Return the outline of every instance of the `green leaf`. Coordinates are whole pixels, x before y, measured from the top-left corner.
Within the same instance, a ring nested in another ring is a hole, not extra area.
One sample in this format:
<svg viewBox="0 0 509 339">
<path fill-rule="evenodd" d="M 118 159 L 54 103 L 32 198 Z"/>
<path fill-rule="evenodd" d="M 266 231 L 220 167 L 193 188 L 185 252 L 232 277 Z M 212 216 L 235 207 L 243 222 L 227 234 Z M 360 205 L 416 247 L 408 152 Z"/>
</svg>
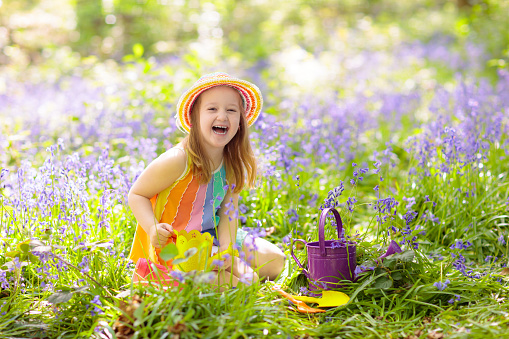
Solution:
<svg viewBox="0 0 509 339">
<path fill-rule="evenodd" d="M 30 240 L 26 240 L 18 244 L 17 246 L 22 252 L 27 253 L 28 253 L 30 246 L 29 247 Z"/>
<path fill-rule="evenodd" d="M 145 65 L 143 72 L 145 74 L 146 74 L 151 70 L 152 66 L 149 62 L 146 62 Z"/>
<path fill-rule="evenodd" d="M 80 287 L 76 287 L 72 288 L 75 289 L 70 293 L 80 293 L 84 292 L 89 289 L 89 286 L 82 286 Z"/>
<path fill-rule="evenodd" d="M 409 250 L 400 253 L 396 253 L 392 255 L 392 259 L 398 259 L 402 261 L 403 262 L 412 262 L 415 256 L 415 252 L 413 250 Z"/>
<path fill-rule="evenodd" d="M 143 313 L 145 305 L 145 301 L 143 301 L 136 309 L 133 313 L 134 316 L 138 321 L 142 319 L 143 315 Z"/>
<path fill-rule="evenodd" d="M 12 251 L 6 252 L 5 256 L 13 258 L 15 257 L 19 257 L 21 253 L 21 251 L 19 250 L 14 250 L 16 251 Z"/>
<path fill-rule="evenodd" d="M 31 253 L 28 254 L 28 258 L 32 264 L 33 262 L 34 264 L 39 262 L 39 258 Z"/>
<path fill-rule="evenodd" d="M 178 259 L 174 259 L 172 262 L 172 264 L 177 265 L 181 263 L 185 262 L 189 259 L 187 258 L 177 258 Z"/>
<path fill-rule="evenodd" d="M 138 43 L 133 46 L 133 53 L 136 58 L 138 58 L 142 57 L 144 53 L 144 49 L 143 45 L 142 45 Z"/>
<path fill-rule="evenodd" d="M 159 255 L 164 261 L 170 260 L 177 256 L 179 252 L 175 244 L 171 243 L 167 245 L 161 250 L 161 251 Z"/>
<path fill-rule="evenodd" d="M 386 289 L 392 287 L 393 283 L 391 279 L 387 277 L 384 276 L 377 279 L 376 280 L 373 286 L 375 288 L 382 289 Z"/>
<path fill-rule="evenodd" d="M 391 275 L 392 279 L 395 280 L 399 280 L 403 279 L 403 274 L 401 272 L 397 271 L 398 272 L 393 272 Z"/>
<path fill-rule="evenodd" d="M 48 298 L 48 302 L 52 303 L 53 304 L 64 303 L 68 301 L 72 298 L 72 294 L 73 293 L 65 291 L 67 292 L 57 292 L 52 295 Z"/>
<path fill-rule="evenodd" d="M 189 308 L 188 311 L 183 320 L 183 323 L 185 323 L 189 321 L 194 315 L 195 314 L 195 310 L 193 308 Z"/>
<path fill-rule="evenodd" d="M 385 259 L 383 263 L 385 267 L 386 267 L 392 270 L 394 269 L 397 263 L 397 259 L 391 258 L 387 259 Z"/>
</svg>

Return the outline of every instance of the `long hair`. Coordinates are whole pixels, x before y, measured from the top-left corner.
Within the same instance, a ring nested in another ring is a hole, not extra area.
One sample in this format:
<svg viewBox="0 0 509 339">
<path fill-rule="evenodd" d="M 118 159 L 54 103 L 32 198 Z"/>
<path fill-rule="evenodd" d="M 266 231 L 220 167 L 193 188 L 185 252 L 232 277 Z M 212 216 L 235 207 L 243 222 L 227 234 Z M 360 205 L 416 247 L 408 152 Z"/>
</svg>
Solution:
<svg viewBox="0 0 509 339">
<path fill-rule="evenodd" d="M 251 189 L 255 185 L 257 168 L 256 161 L 249 139 L 249 134 L 244 107 L 241 102 L 239 129 L 233 138 L 225 147 L 223 152 L 223 156 L 226 173 L 226 177 L 228 184 L 235 184 L 234 193 L 239 193 L 246 183 Z M 199 115 L 199 110 L 201 102 L 201 94 L 195 101 L 191 109 L 191 125 L 190 134 L 184 140 L 185 147 L 188 152 L 191 163 L 193 174 L 200 176 L 200 183 L 204 184 L 209 182 L 212 176 L 213 169 L 213 165 L 211 160 L 206 153 L 202 145 L 202 136 L 200 132 Z"/>
</svg>

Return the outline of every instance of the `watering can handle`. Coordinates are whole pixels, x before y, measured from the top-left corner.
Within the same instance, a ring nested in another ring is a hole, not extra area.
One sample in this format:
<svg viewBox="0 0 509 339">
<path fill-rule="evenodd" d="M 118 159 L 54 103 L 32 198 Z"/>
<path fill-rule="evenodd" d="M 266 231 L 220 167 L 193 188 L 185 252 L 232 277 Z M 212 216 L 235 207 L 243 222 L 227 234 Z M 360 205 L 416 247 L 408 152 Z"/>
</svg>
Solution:
<svg viewBox="0 0 509 339">
<path fill-rule="evenodd" d="M 338 239 L 341 239 L 341 232 L 343 228 L 342 221 L 339 213 L 335 208 L 331 207 L 332 208 L 327 208 L 322 211 L 319 222 L 319 242 L 320 252 L 321 256 L 326 256 L 326 252 L 324 234 L 324 228 L 328 212 L 332 212 L 333 213 L 336 220 L 337 228 Z"/>
<path fill-rule="evenodd" d="M 292 243 L 290 248 L 292 256 L 300 268 L 303 269 L 304 274 L 309 278 L 309 274 L 307 270 L 306 270 L 298 259 L 295 255 L 293 250 L 294 244 L 294 242 L 300 241 L 301 242 L 305 245 L 306 245 L 306 242 L 304 240 L 298 239 L 292 239 Z"/>
</svg>

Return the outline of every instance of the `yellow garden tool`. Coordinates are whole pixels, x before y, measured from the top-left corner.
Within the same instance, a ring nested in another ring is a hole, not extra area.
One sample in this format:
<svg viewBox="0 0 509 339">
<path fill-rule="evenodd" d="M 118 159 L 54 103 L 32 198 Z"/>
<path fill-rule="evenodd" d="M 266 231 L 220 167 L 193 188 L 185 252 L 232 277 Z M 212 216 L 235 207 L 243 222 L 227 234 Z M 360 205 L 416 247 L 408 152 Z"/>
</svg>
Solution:
<svg viewBox="0 0 509 339">
<path fill-rule="evenodd" d="M 342 292 L 337 291 L 323 290 L 321 298 L 310 297 L 306 296 L 293 296 L 294 299 L 306 302 L 318 303 L 318 307 L 335 307 L 339 306 L 344 305 L 350 300 L 349 296 Z"/>
<path fill-rule="evenodd" d="M 327 311 L 319 309 L 313 308 L 312 308 L 306 304 L 302 301 L 296 299 L 295 296 L 291 295 L 284 291 L 278 286 L 273 286 L 272 289 L 280 294 L 287 299 L 293 304 L 295 305 L 296 309 L 293 309 L 301 313 L 322 313 Z"/>
</svg>

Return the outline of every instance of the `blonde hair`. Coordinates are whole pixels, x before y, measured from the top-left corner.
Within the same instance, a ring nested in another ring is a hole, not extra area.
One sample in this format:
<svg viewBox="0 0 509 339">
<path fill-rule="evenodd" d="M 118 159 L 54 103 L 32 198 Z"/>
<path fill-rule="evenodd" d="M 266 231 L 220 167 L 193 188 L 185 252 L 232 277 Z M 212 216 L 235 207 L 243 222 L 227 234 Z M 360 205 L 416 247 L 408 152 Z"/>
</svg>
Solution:
<svg viewBox="0 0 509 339">
<path fill-rule="evenodd" d="M 251 189 L 255 185 L 257 168 L 256 161 L 249 139 L 249 134 L 244 107 L 241 102 L 239 129 L 233 138 L 225 147 L 223 152 L 223 156 L 226 173 L 226 178 L 229 185 L 235 184 L 234 193 L 239 193 L 246 183 Z M 200 183 L 204 184 L 209 182 L 212 176 L 213 168 L 212 162 L 202 146 L 202 136 L 200 132 L 199 115 L 199 110 L 201 102 L 201 94 L 192 105 L 190 118 L 192 127 L 189 134 L 184 140 L 185 147 L 188 153 L 192 166 L 193 175 L 200 175 Z"/>
</svg>

